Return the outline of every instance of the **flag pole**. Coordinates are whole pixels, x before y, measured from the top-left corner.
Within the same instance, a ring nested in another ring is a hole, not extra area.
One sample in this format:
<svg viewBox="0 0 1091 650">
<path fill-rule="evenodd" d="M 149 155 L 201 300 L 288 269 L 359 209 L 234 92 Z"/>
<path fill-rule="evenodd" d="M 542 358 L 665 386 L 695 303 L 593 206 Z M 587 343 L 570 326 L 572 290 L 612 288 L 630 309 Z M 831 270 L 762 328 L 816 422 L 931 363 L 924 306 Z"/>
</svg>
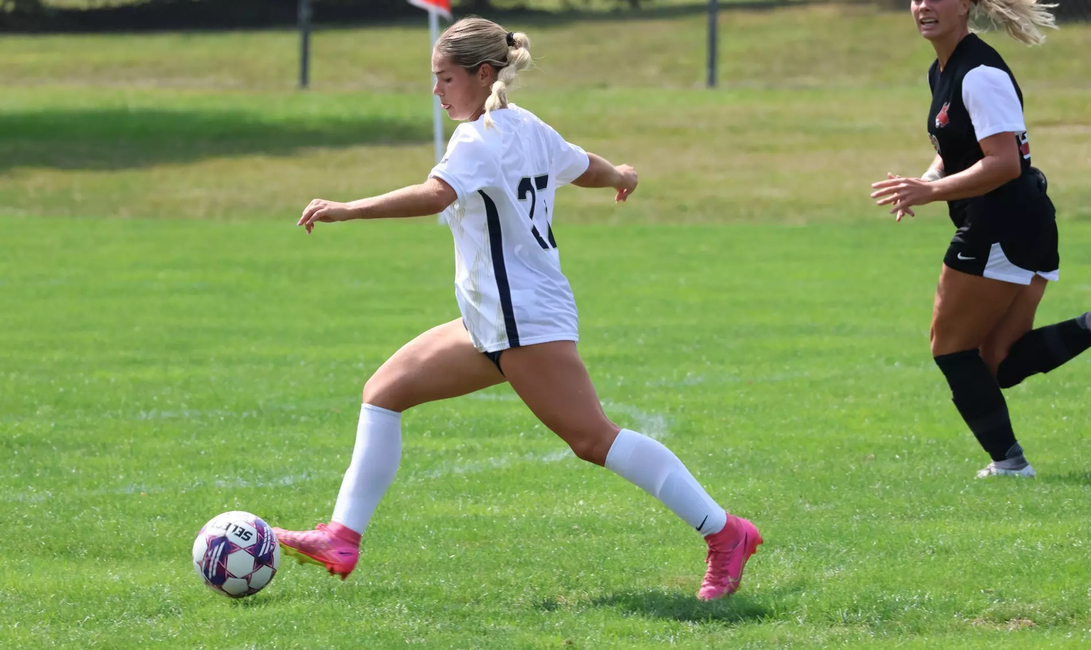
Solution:
<svg viewBox="0 0 1091 650">
<path fill-rule="evenodd" d="M 433 129 L 435 152 L 435 161 L 437 165 L 441 160 L 444 152 L 443 139 L 443 128 L 441 103 L 439 97 L 433 94 Z M 431 47 L 433 49 L 438 38 L 438 13 L 436 9 L 428 9 L 429 17 L 430 39 Z M 436 81 L 433 77 L 433 83 Z"/>
<path fill-rule="evenodd" d="M 300 65 L 299 88 L 306 89 L 309 84 L 310 35 L 311 29 L 312 10 L 310 0 L 299 0 L 298 9 L 298 24 L 300 32 Z"/>
<path fill-rule="evenodd" d="M 444 138 L 441 101 L 439 97 L 433 94 L 433 131 L 435 163 L 439 165 L 445 150 L 443 142 Z M 434 8 L 428 8 L 431 49 L 434 49 L 438 36 L 438 11 Z M 445 217 L 441 214 L 436 217 L 440 224 L 446 224 Z M 433 84 L 437 81 L 433 75 Z"/>
<path fill-rule="evenodd" d="M 433 50 L 439 36 L 439 14 L 442 13 L 449 20 L 453 19 L 450 10 L 451 0 L 407 0 L 410 4 L 426 10 L 429 15 L 429 25 L 431 48 Z M 434 156 L 437 166 L 441 161 L 445 151 L 442 109 L 440 98 L 433 93 L 433 124 Z M 442 214 L 437 217 L 441 224 L 446 222 Z M 434 75 L 432 81 L 435 85 L 436 81 Z"/>
<path fill-rule="evenodd" d="M 708 16 L 707 77 L 706 85 L 709 89 L 717 87 L 717 67 L 718 23 L 719 5 L 718 0 L 709 0 L 708 5 Z"/>
</svg>

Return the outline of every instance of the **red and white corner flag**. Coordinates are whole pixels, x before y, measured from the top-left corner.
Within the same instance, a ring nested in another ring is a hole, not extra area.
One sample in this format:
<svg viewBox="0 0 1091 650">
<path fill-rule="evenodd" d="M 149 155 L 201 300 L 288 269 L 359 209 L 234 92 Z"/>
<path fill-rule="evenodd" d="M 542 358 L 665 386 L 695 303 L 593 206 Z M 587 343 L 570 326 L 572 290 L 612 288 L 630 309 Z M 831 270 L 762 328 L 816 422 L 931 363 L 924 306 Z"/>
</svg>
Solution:
<svg viewBox="0 0 1091 650">
<path fill-rule="evenodd" d="M 408 0 L 409 3 L 422 9 L 436 12 L 450 21 L 452 17 L 450 0 Z"/>
</svg>

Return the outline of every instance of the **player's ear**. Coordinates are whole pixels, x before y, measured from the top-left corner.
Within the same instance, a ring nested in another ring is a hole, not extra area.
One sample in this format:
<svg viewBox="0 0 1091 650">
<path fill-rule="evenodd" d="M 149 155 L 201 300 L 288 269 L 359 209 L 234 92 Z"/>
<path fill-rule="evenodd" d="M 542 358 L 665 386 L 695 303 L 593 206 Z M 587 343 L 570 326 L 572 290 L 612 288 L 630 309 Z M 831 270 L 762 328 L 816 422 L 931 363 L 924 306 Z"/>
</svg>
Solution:
<svg viewBox="0 0 1091 650">
<path fill-rule="evenodd" d="M 479 68 L 476 76 L 478 81 L 482 87 L 490 87 L 496 78 L 496 72 L 494 67 L 489 63 L 483 63 Z"/>
<path fill-rule="evenodd" d="M 961 16 L 965 16 L 969 14 L 971 9 L 972 4 L 972 0 L 959 0 L 960 9 L 959 14 Z"/>
</svg>

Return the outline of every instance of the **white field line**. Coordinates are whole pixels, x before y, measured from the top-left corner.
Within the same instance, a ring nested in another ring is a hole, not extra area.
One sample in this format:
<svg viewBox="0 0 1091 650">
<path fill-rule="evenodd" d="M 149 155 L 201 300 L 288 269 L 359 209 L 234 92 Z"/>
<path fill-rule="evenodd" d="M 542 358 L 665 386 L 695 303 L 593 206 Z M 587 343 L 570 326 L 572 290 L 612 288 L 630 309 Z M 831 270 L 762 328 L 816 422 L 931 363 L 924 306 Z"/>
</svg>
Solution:
<svg viewBox="0 0 1091 650">
<path fill-rule="evenodd" d="M 240 477 L 218 478 L 208 482 L 198 480 L 181 487 L 141 483 L 134 483 L 117 487 L 78 491 L 81 496 L 100 497 L 123 495 L 143 495 L 158 494 L 170 491 L 182 493 L 210 485 L 221 490 L 254 488 L 273 489 L 304 483 L 317 479 L 333 478 L 334 473 L 325 471 L 318 473 L 306 471 L 268 479 L 245 479 Z M 401 479 L 416 482 L 438 479 L 449 476 L 460 476 L 507 468 L 521 463 L 553 463 L 576 458 L 569 448 L 560 448 L 555 451 L 519 454 L 508 454 L 483 459 L 445 462 L 434 468 L 402 475 Z M 611 411 L 625 414 L 634 420 L 638 431 L 660 441 L 670 435 L 668 418 L 662 414 L 650 413 L 631 405 L 605 400 L 602 405 L 609 415 Z M 5 494 L 4 499 L 21 503 L 40 503 L 56 498 L 57 492 L 53 490 L 31 490 Z M 518 396 L 510 395 L 478 394 L 470 397 L 481 400 L 518 401 Z"/>
<path fill-rule="evenodd" d="M 263 488 L 279 488 L 330 476 L 326 471 L 318 475 L 309 471 L 297 474 L 287 475 L 267 480 L 249 480 L 238 477 L 226 478 L 218 478 L 209 482 L 199 480 L 180 487 L 142 483 L 134 483 L 117 487 L 88 490 L 72 490 L 82 496 L 101 497 L 119 495 L 148 495 L 169 492 L 181 493 L 210 486 L 220 489 Z M 5 496 L 6 499 L 23 503 L 38 503 L 47 501 L 58 496 L 58 492 L 53 490 L 38 491 L 30 490 Z"/>
</svg>

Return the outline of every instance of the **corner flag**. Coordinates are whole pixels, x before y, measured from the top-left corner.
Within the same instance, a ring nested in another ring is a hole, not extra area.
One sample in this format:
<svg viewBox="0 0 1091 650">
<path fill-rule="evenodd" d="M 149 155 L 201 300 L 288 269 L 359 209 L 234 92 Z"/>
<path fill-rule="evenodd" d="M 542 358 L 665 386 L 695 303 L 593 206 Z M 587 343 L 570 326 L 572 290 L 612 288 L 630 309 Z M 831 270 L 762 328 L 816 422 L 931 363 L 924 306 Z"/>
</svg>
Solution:
<svg viewBox="0 0 1091 650">
<path fill-rule="evenodd" d="M 429 14 L 430 40 L 433 48 L 438 38 L 438 15 L 442 14 L 447 20 L 451 20 L 450 0 L 408 0 L 409 3 L 420 8 L 427 10 Z M 443 141 L 443 131 L 440 102 L 438 97 L 433 96 L 433 124 L 436 164 L 440 162 L 444 150 Z"/>
<path fill-rule="evenodd" d="M 451 11 L 450 0 L 408 0 L 409 3 L 422 9 L 437 12 L 442 15 L 448 20 L 452 19 Z"/>
</svg>

